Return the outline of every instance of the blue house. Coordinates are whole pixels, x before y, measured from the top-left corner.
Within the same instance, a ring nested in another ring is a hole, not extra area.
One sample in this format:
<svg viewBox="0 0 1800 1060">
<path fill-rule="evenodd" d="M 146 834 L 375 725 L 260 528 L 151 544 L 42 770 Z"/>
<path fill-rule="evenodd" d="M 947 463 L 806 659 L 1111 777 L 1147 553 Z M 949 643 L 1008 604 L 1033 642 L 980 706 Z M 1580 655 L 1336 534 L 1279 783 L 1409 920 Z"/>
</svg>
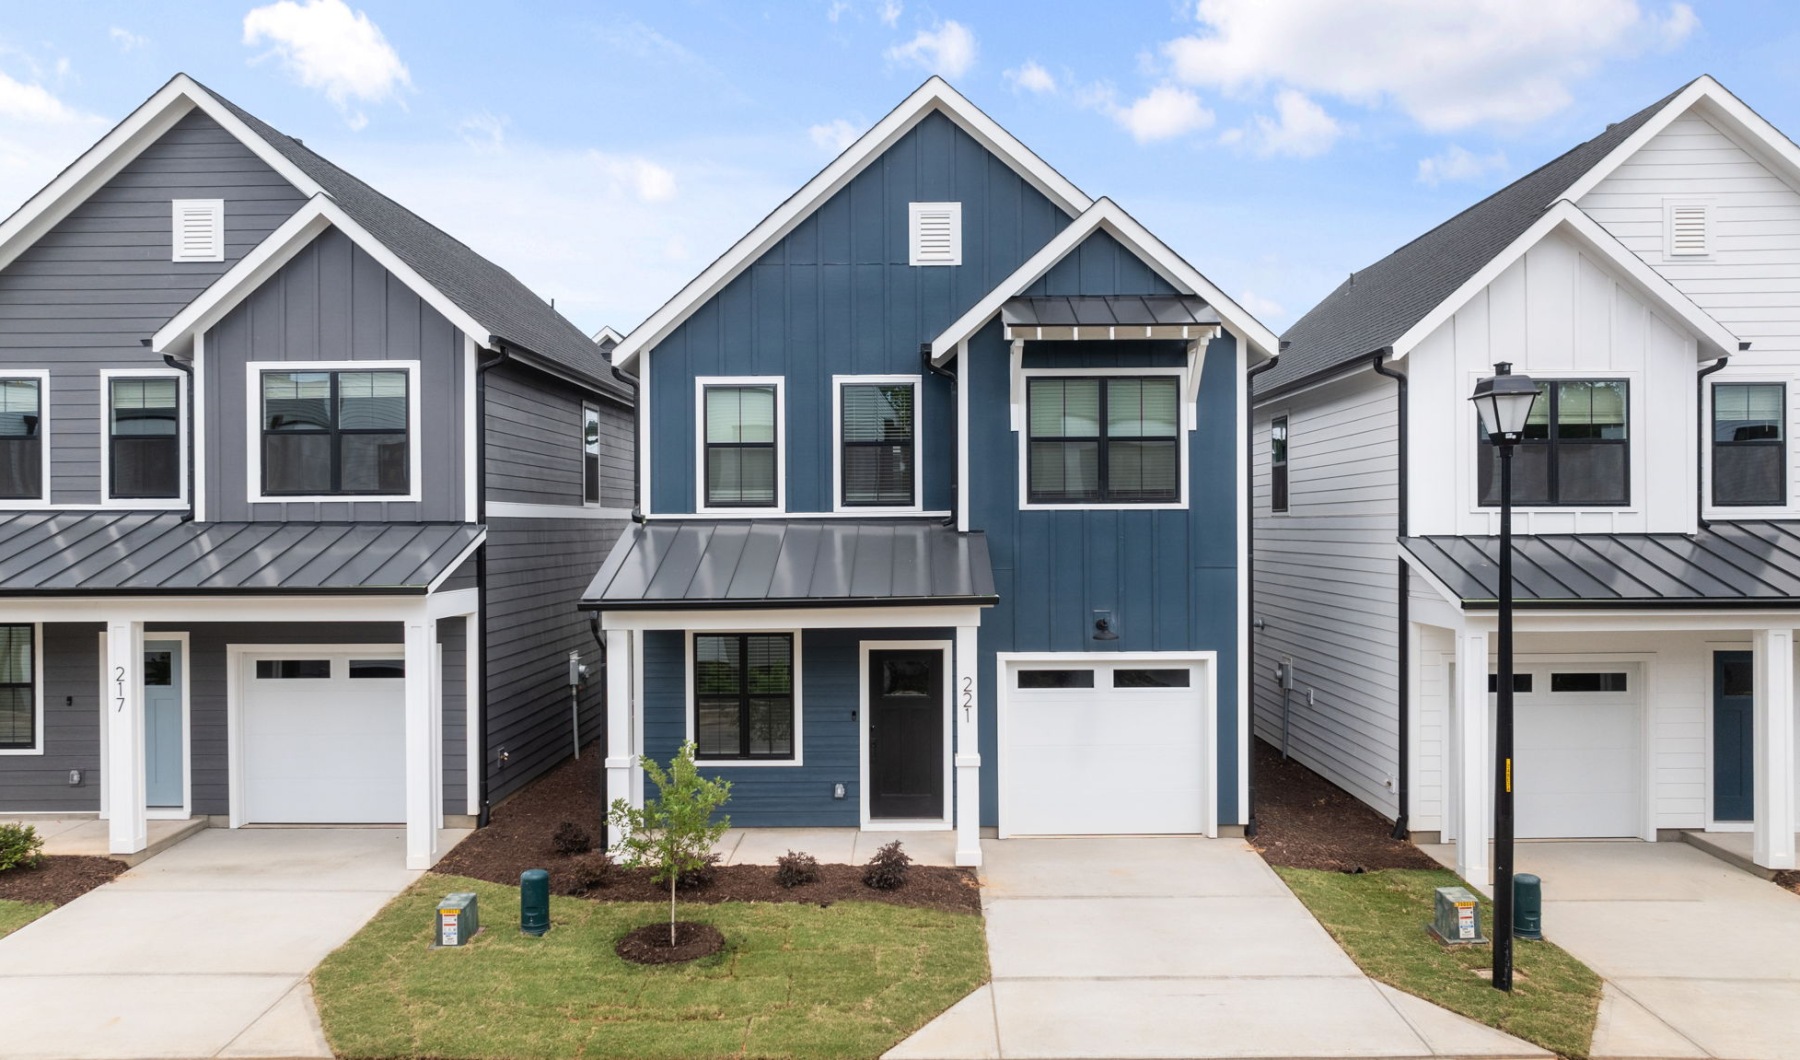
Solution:
<svg viewBox="0 0 1800 1060">
<path fill-rule="evenodd" d="M 690 738 L 706 773 L 731 779 L 736 825 L 955 830 L 958 863 L 979 865 L 981 827 L 1012 835 L 1132 833 L 1221 834 L 1246 818 L 1247 375 L 1276 352 L 1275 336 L 1113 202 L 1087 196 L 943 81 L 933 77 L 621 342 L 612 358 L 639 386 L 639 508 L 581 605 L 598 613 L 608 651 L 607 798 L 644 798 L 640 754 L 665 761 Z"/>
</svg>

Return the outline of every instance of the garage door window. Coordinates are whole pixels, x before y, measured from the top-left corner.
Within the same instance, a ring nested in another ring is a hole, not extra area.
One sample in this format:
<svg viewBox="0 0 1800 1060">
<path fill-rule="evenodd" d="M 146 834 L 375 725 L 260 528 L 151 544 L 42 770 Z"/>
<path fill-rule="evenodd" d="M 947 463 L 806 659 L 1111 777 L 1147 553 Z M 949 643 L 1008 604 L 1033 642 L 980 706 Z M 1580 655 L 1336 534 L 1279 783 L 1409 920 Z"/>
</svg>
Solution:
<svg viewBox="0 0 1800 1060">
<path fill-rule="evenodd" d="M 1018 671 L 1018 687 L 1023 690 L 1054 689 L 1090 689 L 1095 687 L 1095 672 L 1090 669 L 1032 669 Z"/>
<path fill-rule="evenodd" d="M 299 660 L 279 660 L 264 659 L 256 661 L 256 676 L 260 680 L 319 679 L 329 679 L 331 675 L 330 661 L 325 659 Z"/>
<path fill-rule="evenodd" d="M 710 759 L 785 760 L 794 758 L 793 634 L 698 635 L 694 637 L 695 738 L 699 758 Z"/>
<path fill-rule="evenodd" d="M 1150 689 L 1185 688 L 1190 686 L 1190 671 L 1185 668 L 1165 669 L 1120 669 L 1113 673 L 1113 687 L 1117 689 Z"/>
<path fill-rule="evenodd" d="M 1551 692 L 1556 693 L 1620 693 L 1628 691 L 1628 675 L 1624 672 L 1562 672 L 1551 674 Z"/>
<path fill-rule="evenodd" d="M 392 679 L 405 677 L 405 664 L 403 659 L 351 659 L 348 664 L 349 669 L 348 676 L 352 679 Z"/>
<path fill-rule="evenodd" d="M 1513 689 L 1516 694 L 1530 694 L 1533 690 L 1533 675 L 1529 673 L 1521 673 L 1515 672 L 1513 676 Z M 1490 673 L 1488 677 L 1488 693 L 1493 694 L 1498 692 L 1498 675 Z"/>
</svg>

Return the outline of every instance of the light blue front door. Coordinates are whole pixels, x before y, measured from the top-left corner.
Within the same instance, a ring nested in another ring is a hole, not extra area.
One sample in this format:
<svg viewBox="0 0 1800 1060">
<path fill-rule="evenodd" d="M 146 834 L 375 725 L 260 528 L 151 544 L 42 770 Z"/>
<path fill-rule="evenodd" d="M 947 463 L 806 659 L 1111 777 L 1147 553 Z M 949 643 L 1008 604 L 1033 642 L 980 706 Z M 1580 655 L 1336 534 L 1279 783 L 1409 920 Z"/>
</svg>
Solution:
<svg viewBox="0 0 1800 1060">
<path fill-rule="evenodd" d="M 149 808 L 181 808 L 183 804 L 183 746 L 185 737 L 182 713 L 183 649 L 181 642 L 145 640 L 144 664 L 146 804 Z"/>
</svg>

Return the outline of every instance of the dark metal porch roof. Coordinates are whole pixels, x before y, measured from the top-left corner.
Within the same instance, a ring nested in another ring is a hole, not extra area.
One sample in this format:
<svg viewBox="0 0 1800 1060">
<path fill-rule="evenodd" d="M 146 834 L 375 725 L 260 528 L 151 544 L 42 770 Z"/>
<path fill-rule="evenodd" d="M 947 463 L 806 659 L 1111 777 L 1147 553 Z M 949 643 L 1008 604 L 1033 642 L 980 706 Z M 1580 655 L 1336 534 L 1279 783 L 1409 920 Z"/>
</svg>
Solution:
<svg viewBox="0 0 1800 1060">
<path fill-rule="evenodd" d="M 1513 581 L 1515 605 L 1521 609 L 1670 608 L 1800 608 L 1800 522 L 1715 522 L 1697 534 L 1602 534 L 1515 536 Z M 1497 607 L 1499 538 L 1488 536 L 1428 536 L 1404 538 L 1401 543 L 1413 560 L 1456 595 L 1466 609 L 1492 609 Z"/>
<path fill-rule="evenodd" d="M 810 520 L 792 519 L 652 521 L 627 528 L 585 593 L 580 607 L 597 611 L 971 604 L 988 605 L 998 602 L 984 534 L 962 533 L 931 520 Z"/>
<path fill-rule="evenodd" d="M 483 527 L 472 524 L 442 523 L 398 524 L 385 523 L 193 522 L 174 512 L 0 512 L 0 596 L 90 595 L 422 594 L 480 539 Z"/>
<path fill-rule="evenodd" d="M 1044 327 L 1048 328 L 1134 326 L 1211 326 L 1221 323 L 1219 316 L 1202 297 L 1183 295 L 1159 295 L 1155 296 L 1080 296 L 1011 298 L 1001 306 L 1001 320 L 1006 327 Z"/>
</svg>

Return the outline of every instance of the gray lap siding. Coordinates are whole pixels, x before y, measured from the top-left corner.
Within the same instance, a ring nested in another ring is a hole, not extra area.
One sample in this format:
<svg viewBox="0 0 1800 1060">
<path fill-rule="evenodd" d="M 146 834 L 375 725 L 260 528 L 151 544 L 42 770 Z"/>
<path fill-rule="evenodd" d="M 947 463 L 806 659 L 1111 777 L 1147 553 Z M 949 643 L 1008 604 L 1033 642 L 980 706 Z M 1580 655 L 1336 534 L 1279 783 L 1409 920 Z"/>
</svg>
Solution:
<svg viewBox="0 0 1800 1060">
<path fill-rule="evenodd" d="M 0 809 L 27 812 L 56 811 L 92 813 L 99 809 L 100 778 L 98 637 L 103 628 L 100 624 L 46 624 L 42 628 L 43 657 L 39 665 L 43 681 L 44 712 L 43 755 L 0 755 Z M 82 784 L 72 787 L 68 781 L 70 769 L 82 770 Z"/>
</svg>

